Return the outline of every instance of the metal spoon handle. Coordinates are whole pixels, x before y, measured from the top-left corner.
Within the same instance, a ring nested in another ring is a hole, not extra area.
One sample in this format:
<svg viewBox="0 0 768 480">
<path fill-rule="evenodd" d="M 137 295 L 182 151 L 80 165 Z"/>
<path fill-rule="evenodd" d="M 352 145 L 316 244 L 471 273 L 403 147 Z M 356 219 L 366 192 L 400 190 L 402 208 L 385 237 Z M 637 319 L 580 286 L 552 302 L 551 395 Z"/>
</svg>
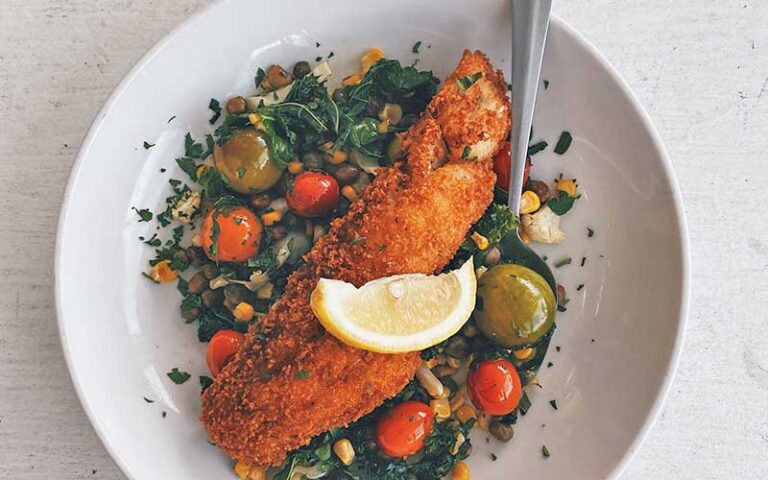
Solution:
<svg viewBox="0 0 768 480">
<path fill-rule="evenodd" d="M 539 82 L 542 60 L 551 11 L 552 0 L 512 0 L 513 33 L 512 58 L 512 114 L 510 183 L 508 201 L 508 206 L 515 214 L 519 213 L 524 171 L 530 132 Z"/>
</svg>

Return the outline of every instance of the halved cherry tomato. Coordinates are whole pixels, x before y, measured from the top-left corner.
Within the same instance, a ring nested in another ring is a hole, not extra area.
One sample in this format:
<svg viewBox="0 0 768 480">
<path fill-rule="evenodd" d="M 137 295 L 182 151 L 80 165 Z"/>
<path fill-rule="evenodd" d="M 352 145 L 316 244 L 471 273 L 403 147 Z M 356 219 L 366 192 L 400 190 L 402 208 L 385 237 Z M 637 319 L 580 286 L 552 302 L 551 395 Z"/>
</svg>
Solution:
<svg viewBox="0 0 768 480">
<path fill-rule="evenodd" d="M 219 330 L 211 339 L 208 346 L 206 354 L 206 359 L 209 369 L 214 377 L 218 375 L 223 367 L 229 362 L 244 342 L 244 335 L 238 331 L 232 330 Z"/>
<path fill-rule="evenodd" d="M 431 432 L 434 414 L 430 406 L 422 402 L 414 401 L 406 401 L 395 406 L 379 420 L 376 431 L 378 443 L 383 453 L 392 457 L 403 457 L 415 454 L 424 446 L 425 439 Z"/>
<path fill-rule="evenodd" d="M 212 260 L 218 260 L 228 262 L 243 262 L 258 254 L 263 228 L 261 223 L 257 216 L 247 207 L 228 207 L 214 208 L 208 214 L 204 220 L 201 233 L 204 251 Z M 214 232 L 214 220 L 218 227 L 218 232 Z M 214 249 L 214 239 L 217 243 Z"/>
<path fill-rule="evenodd" d="M 467 379 L 467 387 L 470 398 L 475 407 L 490 415 L 505 415 L 510 413 L 517 407 L 522 395 L 522 386 L 520 378 L 514 366 L 507 360 L 500 359 L 480 362 L 476 368 L 470 370 Z"/>
<path fill-rule="evenodd" d="M 286 198 L 288 205 L 296 214 L 306 217 L 317 217 L 326 215 L 335 207 L 338 201 L 340 192 L 339 185 L 336 179 L 328 173 L 316 171 L 308 171 L 297 176 L 287 194 Z"/>
<path fill-rule="evenodd" d="M 497 176 L 496 183 L 496 187 L 506 191 L 508 190 L 510 181 L 510 173 L 511 159 L 510 142 L 504 142 L 494 158 L 493 169 Z M 527 156 L 524 172 L 523 185 L 527 183 L 531 167 L 531 157 Z"/>
</svg>

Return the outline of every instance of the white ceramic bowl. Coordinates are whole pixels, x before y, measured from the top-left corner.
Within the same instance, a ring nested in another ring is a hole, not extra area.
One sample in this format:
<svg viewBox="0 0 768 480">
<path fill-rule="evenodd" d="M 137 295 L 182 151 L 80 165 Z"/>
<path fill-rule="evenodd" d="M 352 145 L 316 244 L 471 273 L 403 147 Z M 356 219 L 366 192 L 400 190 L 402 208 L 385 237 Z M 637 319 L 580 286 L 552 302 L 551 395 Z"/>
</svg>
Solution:
<svg viewBox="0 0 768 480">
<path fill-rule="evenodd" d="M 457 62 L 464 48 L 485 50 L 499 68 L 509 68 L 510 19 L 507 2 L 501 0 L 348 2 L 342 0 L 265 2 L 234 0 L 214 4 L 182 25 L 148 53 L 120 85 L 95 120 L 72 173 L 60 219 L 56 266 L 56 295 L 61 338 L 74 384 L 94 427 L 119 466 L 132 479 L 180 478 L 189 479 L 232 478 L 230 461 L 209 443 L 197 419 L 200 407 L 197 374 L 205 374 L 204 346 L 196 340 L 194 327 L 184 324 L 177 311 L 178 295 L 173 286 L 155 286 L 139 275 L 152 251 L 136 238 L 152 232 L 147 223 L 138 224 L 131 206 L 161 210 L 170 177 L 184 178 L 172 159 L 181 152 L 183 135 L 189 130 L 199 135 L 208 129 L 208 98 L 252 91 L 254 70 L 277 61 L 285 64 L 334 52 L 333 67 L 340 75 L 351 72 L 363 49 L 375 46 L 407 64 L 419 57 L 419 66 L 445 76 Z M 531 389 L 532 409 L 517 425 L 515 439 L 509 444 L 486 443 L 484 434 L 475 435 L 476 448 L 470 463 L 474 478 L 502 479 L 519 470 L 534 479 L 595 479 L 617 476 L 646 433 L 668 389 L 681 344 L 688 289 L 687 241 L 679 193 L 664 149 L 646 114 L 620 78 L 598 53 L 560 20 L 553 20 L 543 71 L 550 88 L 540 91 L 533 138 L 555 142 L 561 130 L 571 130 L 575 141 L 565 156 L 554 155 L 551 148 L 535 157 L 533 176 L 550 180 L 560 173 L 577 177 L 584 195 L 562 224 L 569 238 L 563 246 L 540 249 L 551 261 L 570 255 L 575 263 L 554 271 L 571 296 L 567 312 L 559 316 L 559 325 L 547 360 L 555 364 L 541 371 L 542 389 Z M 180 387 L 170 382 L 165 374 L 174 366 L 193 373 L 193 379 Z M 415 41 L 423 42 L 419 56 L 410 52 Z M 144 139 L 158 145 L 147 152 L 142 148 Z M 552 458 L 542 459 L 541 446 L 547 445 Z M 547 401 L 555 399 L 560 409 L 554 412 Z M 594 238 L 587 238 L 587 226 L 595 230 Z"/>
</svg>

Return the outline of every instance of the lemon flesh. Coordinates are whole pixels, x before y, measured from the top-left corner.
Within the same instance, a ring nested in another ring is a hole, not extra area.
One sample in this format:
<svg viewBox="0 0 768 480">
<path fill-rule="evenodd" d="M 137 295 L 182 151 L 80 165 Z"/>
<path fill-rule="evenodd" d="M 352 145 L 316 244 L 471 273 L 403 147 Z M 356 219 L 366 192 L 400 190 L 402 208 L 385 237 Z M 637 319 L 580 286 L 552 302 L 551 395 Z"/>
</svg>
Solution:
<svg viewBox="0 0 768 480">
<path fill-rule="evenodd" d="M 357 288 L 353 285 L 339 280 L 320 279 L 311 296 L 310 302 L 314 313 L 327 331 L 343 342 L 354 347 L 380 353 L 398 353 L 422 350 L 439 343 L 459 331 L 469 318 L 475 306 L 476 282 L 472 258 L 460 268 L 442 275 L 405 274 L 377 279 Z"/>
</svg>

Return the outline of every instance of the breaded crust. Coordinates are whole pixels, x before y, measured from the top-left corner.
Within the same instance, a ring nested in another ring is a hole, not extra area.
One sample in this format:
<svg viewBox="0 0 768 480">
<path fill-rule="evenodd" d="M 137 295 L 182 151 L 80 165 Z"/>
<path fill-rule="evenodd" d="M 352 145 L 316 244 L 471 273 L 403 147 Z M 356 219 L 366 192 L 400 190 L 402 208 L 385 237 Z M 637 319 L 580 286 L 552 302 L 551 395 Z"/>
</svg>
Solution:
<svg viewBox="0 0 768 480">
<path fill-rule="evenodd" d="M 382 170 L 345 216 L 334 221 L 328 234 L 306 255 L 307 264 L 290 277 L 286 292 L 265 318 L 251 328 L 243 347 L 204 393 L 202 420 L 211 441 L 221 447 L 232 458 L 252 464 L 271 466 L 282 464 L 288 452 L 308 443 L 313 437 L 332 428 L 348 425 L 399 392 L 412 378 L 421 360 L 418 353 L 391 355 L 368 352 L 344 345 L 325 332 L 311 311 L 308 298 L 320 277 L 340 279 L 359 286 L 375 278 L 404 273 L 437 273 L 450 261 L 469 229 L 491 202 L 494 178 L 489 161 L 509 131 L 509 108 L 504 81 L 482 53 L 466 51 L 457 69 L 430 104 L 426 113 L 406 134 L 404 144 L 408 161 Z M 482 77 L 464 91 L 455 79 L 481 71 Z M 470 158 L 460 158 L 465 146 L 476 151 Z"/>
</svg>

